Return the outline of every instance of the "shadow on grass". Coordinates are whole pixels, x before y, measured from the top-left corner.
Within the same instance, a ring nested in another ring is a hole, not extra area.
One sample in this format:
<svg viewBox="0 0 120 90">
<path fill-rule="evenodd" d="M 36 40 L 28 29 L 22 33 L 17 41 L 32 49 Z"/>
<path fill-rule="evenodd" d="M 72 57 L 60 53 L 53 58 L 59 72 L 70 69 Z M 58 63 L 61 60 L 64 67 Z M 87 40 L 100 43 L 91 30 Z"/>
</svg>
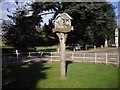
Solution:
<svg viewBox="0 0 120 90">
<path fill-rule="evenodd" d="M 13 48 L 3 46 L 1 47 L 0 48 L 2 50 L 2 54 L 14 53 L 15 51 L 15 49 Z"/>
<path fill-rule="evenodd" d="M 58 50 L 54 49 L 40 49 L 37 51 L 44 52 L 56 52 Z"/>
<path fill-rule="evenodd" d="M 3 78 L 2 76 L 3 80 L 2 78 L 3 85 L 3 89 L 6 88 L 31 88 L 31 89 L 35 88 L 36 85 L 38 81 L 43 80 L 41 79 L 45 79 L 47 78 L 47 74 L 44 72 L 47 68 L 48 69 L 52 67 L 44 67 L 44 63 L 34 63 L 32 64 L 19 66 L 17 67 L 13 66 L 15 67 L 11 67 L 3 69 Z"/>
<path fill-rule="evenodd" d="M 66 69 L 65 67 L 66 71 L 66 75 L 67 73 L 69 64 L 74 63 L 71 61 L 67 60 L 66 63 Z"/>
<path fill-rule="evenodd" d="M 8 54 L 15 53 L 16 49 L 13 47 L 2 46 L 1 48 L 0 46 L 1 51 L 2 49 L 2 54 Z M 18 48 L 18 52 L 20 53 L 33 52 L 37 52 L 34 48 L 30 48 L 28 49 L 23 49 L 19 50 Z"/>
</svg>

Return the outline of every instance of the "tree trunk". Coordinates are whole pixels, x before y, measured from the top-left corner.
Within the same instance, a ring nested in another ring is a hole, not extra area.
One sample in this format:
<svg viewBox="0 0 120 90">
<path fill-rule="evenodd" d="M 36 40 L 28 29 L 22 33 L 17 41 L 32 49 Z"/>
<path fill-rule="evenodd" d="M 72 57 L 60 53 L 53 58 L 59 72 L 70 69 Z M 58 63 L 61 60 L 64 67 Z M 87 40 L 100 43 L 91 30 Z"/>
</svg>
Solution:
<svg viewBox="0 0 120 90">
<path fill-rule="evenodd" d="M 67 34 L 61 33 L 55 33 L 58 35 L 60 43 L 60 47 L 61 61 L 60 67 L 61 77 L 59 78 L 65 78 L 66 76 L 66 67 L 65 54 L 65 43 L 67 36 Z"/>
<path fill-rule="evenodd" d="M 64 38 L 63 36 L 60 44 L 60 46 L 61 50 L 60 48 L 61 56 L 61 78 L 64 78 L 66 76 L 65 72 L 66 74 L 65 67 L 66 67 L 65 64 L 66 63 L 65 60 L 65 45 Z"/>
</svg>

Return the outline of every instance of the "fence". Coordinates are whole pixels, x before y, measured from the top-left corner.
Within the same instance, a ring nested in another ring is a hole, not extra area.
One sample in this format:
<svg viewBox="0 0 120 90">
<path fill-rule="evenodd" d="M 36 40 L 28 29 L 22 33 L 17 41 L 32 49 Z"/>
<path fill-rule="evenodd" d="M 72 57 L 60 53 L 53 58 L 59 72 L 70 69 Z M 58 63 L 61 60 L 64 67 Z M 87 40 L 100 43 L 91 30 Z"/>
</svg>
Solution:
<svg viewBox="0 0 120 90">
<path fill-rule="evenodd" d="M 99 63 L 103 63 L 107 65 L 109 64 L 113 64 L 117 66 L 119 66 L 119 62 L 120 64 L 119 59 L 119 54 L 115 53 L 68 53 L 70 54 L 66 54 L 67 58 L 65 58 L 69 60 L 70 59 L 74 61 L 75 62 L 91 63 L 96 63 L 94 64 Z"/>
<path fill-rule="evenodd" d="M 2 54 L 2 65 L 5 67 L 11 65 L 18 65 L 26 63 L 36 62 L 47 61 L 53 62 L 60 61 L 60 53 L 52 52 L 25 52 L 27 53 L 22 53 L 6 54 Z M 117 53 L 82 53 L 70 52 L 68 53 L 67 51 L 66 56 L 66 60 L 74 62 L 92 63 L 100 63 L 108 65 L 114 65 L 119 67 L 120 65 L 119 58 L 119 54 Z"/>
</svg>

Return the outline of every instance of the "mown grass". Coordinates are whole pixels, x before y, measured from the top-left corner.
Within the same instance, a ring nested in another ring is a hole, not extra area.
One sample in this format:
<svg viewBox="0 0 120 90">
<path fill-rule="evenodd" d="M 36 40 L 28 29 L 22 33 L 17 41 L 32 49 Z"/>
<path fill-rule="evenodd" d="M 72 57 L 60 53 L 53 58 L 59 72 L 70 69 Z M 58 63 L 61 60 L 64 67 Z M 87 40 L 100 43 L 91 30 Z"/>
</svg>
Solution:
<svg viewBox="0 0 120 90">
<path fill-rule="evenodd" d="M 41 47 L 36 47 L 36 51 L 37 50 L 41 52 L 57 52 L 57 50 L 58 46 L 39 46 Z"/>
<path fill-rule="evenodd" d="M 68 79 L 64 80 L 59 79 L 60 75 L 60 64 L 58 63 L 37 63 L 35 64 L 23 65 L 19 67 L 14 67 L 4 68 L 3 71 L 3 88 L 7 88 L 11 87 L 16 88 L 21 87 L 26 88 L 117 88 L 118 86 L 118 69 L 117 67 L 101 65 L 99 64 L 78 63 L 72 63 L 68 65 L 67 76 Z"/>
<path fill-rule="evenodd" d="M 55 46 L 57 45 L 53 46 L 42 46 L 36 47 L 36 51 L 37 50 L 41 52 L 58 52 L 58 50 L 59 46 Z M 66 51 L 72 51 L 72 47 L 70 46 L 66 46 Z"/>
<path fill-rule="evenodd" d="M 59 46 L 55 45 L 53 46 L 37 46 L 34 48 L 28 48 L 28 50 L 24 51 L 26 50 L 19 50 L 18 48 L 19 52 L 25 52 L 29 51 L 34 52 L 32 51 L 37 52 L 35 51 L 40 52 L 58 52 Z M 104 48 L 98 47 L 96 48 L 98 49 L 94 49 L 91 45 L 90 47 L 89 45 L 88 50 L 99 50 L 106 49 L 110 49 L 111 47 Z M 4 50 L 3 51 L 6 49 L 10 49 L 14 50 L 15 53 L 15 48 L 10 46 L 7 46 L 0 44 L 2 47 L 0 47 Z M 71 46 L 66 46 L 65 52 L 66 50 L 66 52 L 73 51 L 73 48 L 75 47 Z M 80 48 L 82 49 L 77 51 L 88 51 L 83 48 L 85 47 L 83 47 Z M 9 51 L 10 53 L 10 50 Z M 59 51 L 60 51 L 60 50 L 59 49 Z M 12 50 L 12 52 L 13 52 L 13 51 Z"/>
</svg>

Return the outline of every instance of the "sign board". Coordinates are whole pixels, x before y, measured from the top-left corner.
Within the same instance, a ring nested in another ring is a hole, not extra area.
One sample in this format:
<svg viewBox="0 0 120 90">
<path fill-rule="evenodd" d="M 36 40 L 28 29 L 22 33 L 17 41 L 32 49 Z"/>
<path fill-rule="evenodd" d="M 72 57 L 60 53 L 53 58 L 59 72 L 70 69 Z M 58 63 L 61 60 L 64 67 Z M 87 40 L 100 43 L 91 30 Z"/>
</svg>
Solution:
<svg viewBox="0 0 120 90">
<path fill-rule="evenodd" d="M 71 25 L 71 20 L 72 18 L 66 13 L 61 13 L 63 14 L 58 14 L 54 20 L 55 28 L 53 28 L 53 32 L 57 32 L 56 33 L 59 39 L 60 45 L 60 49 L 61 59 L 61 63 L 60 67 L 61 65 L 60 69 L 61 73 L 61 78 L 65 78 L 66 76 L 66 63 L 65 56 L 66 58 L 65 53 L 65 43 L 67 36 L 67 32 L 69 32 L 74 29 L 73 28 Z"/>
<path fill-rule="evenodd" d="M 72 18 L 66 13 L 61 13 L 63 14 L 58 14 L 54 20 L 55 26 L 55 28 L 53 28 L 53 32 L 64 32 L 62 33 L 71 32 L 69 31 L 73 30 L 73 26 L 71 26 L 71 20 Z"/>
</svg>

